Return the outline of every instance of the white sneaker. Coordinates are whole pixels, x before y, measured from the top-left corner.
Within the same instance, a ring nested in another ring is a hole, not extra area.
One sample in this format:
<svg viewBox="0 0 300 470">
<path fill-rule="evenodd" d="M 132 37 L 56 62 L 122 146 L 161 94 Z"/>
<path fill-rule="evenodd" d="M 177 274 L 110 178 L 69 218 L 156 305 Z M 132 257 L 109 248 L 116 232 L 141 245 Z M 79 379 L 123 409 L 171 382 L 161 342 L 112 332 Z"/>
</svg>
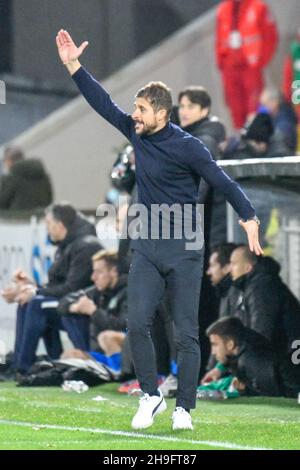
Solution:
<svg viewBox="0 0 300 470">
<path fill-rule="evenodd" d="M 140 399 L 139 403 L 139 408 L 132 421 L 132 429 L 142 429 L 150 427 L 153 423 L 154 418 L 157 414 L 161 413 L 166 410 L 167 406 L 165 401 L 161 392 L 159 390 L 160 396 L 149 396 L 149 394 L 144 394 L 144 396 Z"/>
<path fill-rule="evenodd" d="M 176 407 L 174 413 L 173 411 L 172 419 L 173 423 L 172 427 L 174 431 L 175 430 L 188 429 L 193 430 L 192 419 L 190 413 L 187 412 L 184 408 L 180 407 Z"/>
</svg>

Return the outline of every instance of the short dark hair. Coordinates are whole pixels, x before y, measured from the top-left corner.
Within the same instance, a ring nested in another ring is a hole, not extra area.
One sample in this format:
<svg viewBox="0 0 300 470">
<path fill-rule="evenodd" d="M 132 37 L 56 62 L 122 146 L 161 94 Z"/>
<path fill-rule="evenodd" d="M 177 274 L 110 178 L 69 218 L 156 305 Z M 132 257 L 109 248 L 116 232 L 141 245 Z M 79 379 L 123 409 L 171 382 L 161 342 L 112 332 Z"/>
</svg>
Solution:
<svg viewBox="0 0 300 470">
<path fill-rule="evenodd" d="M 20 148 L 16 147 L 6 147 L 4 151 L 4 160 L 9 160 L 14 164 L 24 159 L 24 153 Z"/>
<path fill-rule="evenodd" d="M 200 86 L 190 86 L 181 91 L 178 96 L 178 102 L 180 103 L 181 99 L 185 96 L 187 96 L 190 101 L 201 106 L 201 108 L 208 109 L 210 110 L 211 106 L 211 98 L 208 92 L 204 87 Z"/>
<path fill-rule="evenodd" d="M 216 253 L 217 255 L 218 261 L 222 268 L 223 267 L 230 263 L 230 259 L 232 252 L 236 249 L 238 245 L 234 243 L 223 243 L 221 244 L 216 246 L 211 249 L 211 254 L 212 254 Z"/>
<path fill-rule="evenodd" d="M 68 203 L 60 203 L 58 204 L 54 204 L 45 209 L 45 213 L 46 215 L 50 213 L 53 217 L 56 220 L 60 222 L 69 230 L 70 228 L 73 224 L 76 218 L 77 213 L 75 208 Z"/>
<path fill-rule="evenodd" d="M 172 100 L 171 90 L 167 86 L 167 85 L 162 82 L 158 81 L 156 82 L 152 81 L 139 90 L 134 98 L 143 98 L 147 100 L 151 105 L 154 111 L 157 112 L 163 109 L 167 111 L 167 118 L 169 119 L 171 114 L 173 105 Z"/>
<path fill-rule="evenodd" d="M 253 266 L 257 265 L 258 259 L 257 255 L 253 252 L 251 252 L 248 246 L 243 244 L 238 244 L 235 249 L 240 249 L 242 250 L 244 259 L 248 262 Z"/>
<path fill-rule="evenodd" d="M 215 335 L 219 336 L 226 341 L 233 340 L 236 345 L 240 344 L 244 338 L 245 328 L 243 324 L 239 318 L 235 317 L 223 317 L 215 322 L 207 328 L 206 333 L 207 336 Z"/>
</svg>

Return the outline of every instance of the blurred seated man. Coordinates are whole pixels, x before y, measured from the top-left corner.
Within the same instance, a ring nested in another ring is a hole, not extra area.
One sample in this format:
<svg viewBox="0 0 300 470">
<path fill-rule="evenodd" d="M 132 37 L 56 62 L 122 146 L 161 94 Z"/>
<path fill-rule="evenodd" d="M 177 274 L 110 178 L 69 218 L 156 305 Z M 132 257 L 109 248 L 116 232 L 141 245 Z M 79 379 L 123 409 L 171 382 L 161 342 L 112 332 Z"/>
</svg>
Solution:
<svg viewBox="0 0 300 470">
<path fill-rule="evenodd" d="M 231 137 L 228 141 L 223 153 L 224 158 L 229 159 L 262 158 L 268 158 L 283 157 L 291 154 L 289 149 L 285 143 L 282 135 L 278 134 L 274 134 L 274 127 L 271 117 L 266 113 L 258 113 L 254 118 L 242 131 L 240 137 Z"/>
<path fill-rule="evenodd" d="M 54 261 L 48 273 L 49 281 L 45 286 L 37 286 L 24 271 L 18 271 L 15 275 L 13 285 L 5 289 L 2 294 L 6 302 L 18 302 L 15 347 L 14 356 L 15 368 L 19 373 L 24 374 L 34 362 L 39 339 L 43 338 L 50 359 L 57 359 L 62 351 L 59 333 L 59 329 L 65 329 L 75 347 L 84 349 L 89 347 L 89 320 L 87 316 L 71 315 L 61 320 L 56 310 L 59 299 L 70 292 L 89 286 L 92 269 L 92 263 L 91 258 L 101 247 L 96 235 L 95 227 L 89 222 L 69 204 L 57 204 L 47 208 L 45 219 L 48 233 L 51 241 L 58 246 Z"/>
<path fill-rule="evenodd" d="M 218 303 L 218 307 L 217 318 L 232 315 L 236 303 L 238 294 L 238 290 L 232 286 L 232 280 L 230 274 L 230 258 L 232 253 L 237 246 L 235 243 L 224 243 L 213 248 L 209 260 L 209 265 L 207 270 L 207 274 L 214 289 Z M 215 366 L 215 358 L 210 354 L 207 364 L 206 370 L 210 371 Z"/>
<path fill-rule="evenodd" d="M 300 339 L 300 306 L 299 302 L 289 289 L 282 281 L 279 275 L 280 267 L 276 261 L 269 257 L 257 257 L 245 246 L 241 245 L 232 252 L 230 263 L 230 270 L 233 286 L 237 291 L 237 300 L 230 314 L 240 319 L 244 326 L 254 330 L 267 338 L 278 354 L 281 364 L 290 363 L 293 352 L 293 342 Z M 218 375 L 218 371 L 214 368 L 204 376 L 204 379 Z"/>
<path fill-rule="evenodd" d="M 291 388 L 286 388 L 284 381 L 281 376 L 276 354 L 268 340 L 257 332 L 245 327 L 238 318 L 228 317 L 224 317 L 211 325 L 207 331 L 211 344 L 212 353 L 218 361 L 219 367 L 219 376 L 213 380 L 216 380 L 225 374 L 230 374 L 236 378 L 235 382 L 235 386 L 241 394 L 255 396 L 296 396 L 299 389 L 299 383 L 294 381 Z"/>
<path fill-rule="evenodd" d="M 242 322 L 245 326 L 255 330 L 267 338 L 278 353 L 283 361 L 290 358 L 294 341 L 300 339 L 300 303 L 279 276 L 280 266 L 272 257 L 257 257 L 245 246 L 240 246 L 231 254 L 231 275 L 233 282 L 233 286 L 239 290 L 239 297 L 235 307 L 234 315 L 241 319 Z"/>
<path fill-rule="evenodd" d="M 23 152 L 19 148 L 7 147 L 4 152 L 4 156 L 2 166 L 3 175 L 0 181 L 0 209 L 19 210 L 29 210 L 48 206 L 52 201 L 52 188 L 49 176 L 46 172 L 44 167 L 40 160 L 36 159 L 25 159 Z"/>
<path fill-rule="evenodd" d="M 107 365 L 113 365 L 120 364 L 120 355 L 125 337 L 127 306 L 127 275 L 119 275 L 118 266 L 118 253 L 113 251 L 103 250 L 95 254 L 92 259 L 93 263 L 93 269 L 92 280 L 95 285 L 87 289 L 71 293 L 61 299 L 58 307 L 58 311 L 65 319 L 70 315 L 84 315 L 91 319 L 90 328 L 90 349 L 74 349 L 66 351 L 62 357 L 65 358 L 75 358 L 88 359 L 92 356 L 101 362 L 106 361 Z M 100 353 L 104 353 L 105 357 Z"/>
<path fill-rule="evenodd" d="M 230 258 L 237 245 L 233 243 L 224 243 L 220 245 L 212 248 L 209 260 L 209 266 L 207 270 L 207 274 L 213 287 L 214 287 L 216 295 L 219 301 L 218 318 L 230 315 L 237 301 L 237 289 L 232 288 L 232 281 L 230 273 L 231 266 L 230 263 Z"/>
<path fill-rule="evenodd" d="M 275 132 L 282 136 L 285 143 L 289 151 L 288 155 L 296 155 L 297 147 L 297 130 L 298 118 L 292 104 L 285 100 L 285 99 L 279 90 L 275 88 L 265 88 L 260 97 L 260 109 L 270 114 L 273 122 Z"/>
</svg>

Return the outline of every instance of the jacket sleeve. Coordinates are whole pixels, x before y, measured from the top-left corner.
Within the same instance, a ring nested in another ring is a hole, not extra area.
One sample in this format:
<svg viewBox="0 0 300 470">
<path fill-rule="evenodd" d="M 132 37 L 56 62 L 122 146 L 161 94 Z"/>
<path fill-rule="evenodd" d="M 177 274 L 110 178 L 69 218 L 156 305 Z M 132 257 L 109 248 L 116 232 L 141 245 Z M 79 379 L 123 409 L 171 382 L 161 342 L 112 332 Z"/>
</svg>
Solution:
<svg viewBox="0 0 300 470">
<path fill-rule="evenodd" d="M 58 284 L 50 284 L 47 286 L 43 287 L 38 290 L 38 295 L 51 296 L 61 298 L 70 292 L 73 292 L 78 290 L 84 286 L 88 285 L 92 271 L 92 263 L 91 259 L 92 253 L 87 251 L 86 247 L 83 247 L 74 254 L 71 261 L 67 277 L 64 283 Z"/>
<path fill-rule="evenodd" d="M 218 145 L 215 139 L 212 137 L 208 135 L 204 135 L 199 138 L 203 143 L 215 160 L 217 160 L 219 155 Z M 200 204 L 204 204 L 208 195 L 210 188 L 210 187 L 207 183 L 207 182 L 202 179 L 201 178 L 198 194 L 198 203 Z"/>
<path fill-rule="evenodd" d="M 244 355 L 238 362 L 236 377 L 246 386 L 246 395 L 263 396 L 279 396 L 279 385 L 275 368 L 275 362 L 271 355 L 267 353 L 263 355 L 260 353 L 258 354 L 254 352 L 242 354 Z"/>
<path fill-rule="evenodd" d="M 15 195 L 15 194 L 17 190 L 17 183 L 13 175 L 6 175 L 8 176 L 4 176 L 1 180 L 0 189 L 0 209 L 8 209 L 10 208 L 10 204 Z"/>
<path fill-rule="evenodd" d="M 70 306 L 78 301 L 81 297 L 85 295 L 92 299 L 93 299 L 93 295 L 92 295 L 96 288 L 92 287 L 85 289 L 81 289 L 75 292 L 72 292 L 66 295 L 62 298 L 60 300 L 57 308 L 57 312 L 62 315 L 66 315 L 66 314 L 70 313 L 69 310 Z"/>
<path fill-rule="evenodd" d="M 256 331 L 271 341 L 276 327 L 277 327 L 277 307 L 279 304 L 278 291 L 277 293 L 272 284 L 272 279 L 260 285 L 257 281 L 253 286 L 251 292 L 246 300 L 246 307 L 248 310 L 250 321 L 250 328 Z"/>
<path fill-rule="evenodd" d="M 80 91 L 92 108 L 106 120 L 123 133 L 128 140 L 131 140 L 134 130 L 134 124 L 131 116 L 120 109 L 111 99 L 109 95 L 97 81 L 86 71 L 84 67 L 81 67 L 72 77 Z"/>
<path fill-rule="evenodd" d="M 204 179 L 210 186 L 224 194 L 224 196 L 241 218 L 248 219 L 255 215 L 255 211 L 252 205 L 240 186 L 229 177 L 213 159 L 208 151 L 198 139 L 192 139 L 190 143 L 190 152 L 188 152 L 188 160 L 191 170 L 199 176 L 204 178 Z"/>
<path fill-rule="evenodd" d="M 109 312 L 109 309 L 99 308 L 96 311 L 93 315 L 92 320 L 92 324 L 94 325 L 94 329 L 98 331 L 97 335 L 101 331 L 107 330 L 120 331 L 124 331 L 126 328 L 127 304 L 125 297 L 119 304 L 117 313 L 113 313 Z"/>
<path fill-rule="evenodd" d="M 278 32 L 276 22 L 268 6 L 263 4 L 262 18 L 261 29 L 263 36 L 263 42 L 262 40 L 263 45 L 261 61 L 261 66 L 265 66 L 271 61 L 273 56 L 276 51 L 278 43 Z"/>
</svg>

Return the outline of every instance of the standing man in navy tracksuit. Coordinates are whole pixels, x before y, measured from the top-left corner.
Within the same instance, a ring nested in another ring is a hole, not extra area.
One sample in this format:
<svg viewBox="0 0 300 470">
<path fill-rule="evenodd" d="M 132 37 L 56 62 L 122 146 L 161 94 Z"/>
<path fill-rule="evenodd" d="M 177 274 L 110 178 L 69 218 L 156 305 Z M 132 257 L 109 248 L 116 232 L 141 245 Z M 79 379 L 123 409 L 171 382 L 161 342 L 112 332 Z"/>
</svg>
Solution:
<svg viewBox="0 0 300 470">
<path fill-rule="evenodd" d="M 79 63 L 78 58 L 87 46 L 86 41 L 78 48 L 67 31 L 62 30 L 57 35 L 56 40 L 60 58 L 89 104 L 105 119 L 122 132 L 133 145 L 136 159 L 136 176 L 140 203 L 146 209 L 147 217 L 141 223 L 150 222 L 151 230 L 154 225 L 152 217 L 160 204 L 170 209 L 173 204 L 187 210 L 187 217 L 196 227 L 195 233 L 200 230 L 196 206 L 199 183 L 202 176 L 213 187 L 221 190 L 241 218 L 240 223 L 247 233 L 250 249 L 258 255 L 262 253 L 258 237 L 259 221 L 251 204 L 237 183 L 233 182 L 216 164 L 209 152 L 199 140 L 169 122 L 169 118 L 172 107 L 171 91 L 161 82 L 151 82 L 136 94 L 133 115 L 126 114 L 113 102 L 108 94 L 101 86 Z M 177 238 L 174 233 L 178 219 L 174 216 L 169 224 L 172 235 L 166 238 L 163 229 L 164 214 L 158 225 L 158 235 L 135 240 L 133 244 L 134 254 L 129 274 L 128 297 L 128 334 L 137 377 L 144 393 L 137 412 L 132 421 L 132 426 L 135 430 L 152 426 L 154 416 L 166 409 L 166 404 L 157 386 L 157 374 L 153 346 L 150 335 L 150 329 L 155 312 L 167 288 L 171 301 L 178 353 L 178 390 L 175 410 L 172 417 L 174 429 L 193 429 L 190 409 L 195 408 L 197 383 L 200 364 L 200 351 L 198 335 L 198 305 L 202 273 L 203 249 L 197 242 L 194 249 L 187 248 L 187 235 L 184 227 L 184 236 Z"/>
</svg>

